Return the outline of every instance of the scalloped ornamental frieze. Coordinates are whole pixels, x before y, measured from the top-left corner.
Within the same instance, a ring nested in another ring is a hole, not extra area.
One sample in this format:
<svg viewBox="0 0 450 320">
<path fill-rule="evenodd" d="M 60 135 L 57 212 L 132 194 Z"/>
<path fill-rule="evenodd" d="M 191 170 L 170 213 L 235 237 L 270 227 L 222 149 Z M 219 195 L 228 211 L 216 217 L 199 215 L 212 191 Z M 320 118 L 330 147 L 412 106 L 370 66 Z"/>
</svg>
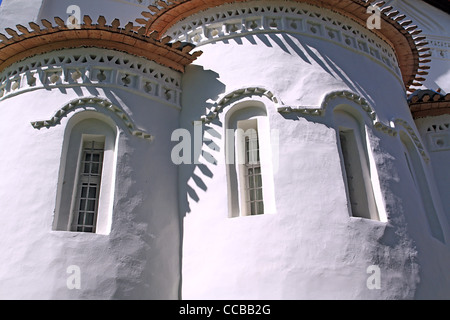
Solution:
<svg viewBox="0 0 450 320">
<path fill-rule="evenodd" d="M 31 124 L 35 129 L 50 128 L 60 124 L 62 118 L 66 117 L 70 113 L 80 108 L 99 107 L 114 113 L 117 117 L 128 129 L 132 135 L 150 141 L 154 140 L 155 137 L 137 128 L 133 123 L 130 116 L 123 110 L 106 99 L 98 97 L 86 97 L 84 98 L 74 99 L 65 105 L 60 109 L 48 120 L 38 121 L 32 122 Z"/>
<path fill-rule="evenodd" d="M 406 121 L 402 119 L 396 119 L 393 121 L 396 126 L 403 126 L 406 130 L 412 139 L 415 145 L 425 162 L 428 163 L 430 160 L 430 158 L 426 151 L 424 147 L 424 145 L 419 137 L 419 136 L 410 124 Z"/>
<path fill-rule="evenodd" d="M 271 1 L 265 1 L 258 4 L 252 3 L 235 3 L 225 5 L 196 14 L 191 17 L 181 21 L 169 29 L 166 34 L 175 40 L 191 42 L 197 46 L 235 37 L 261 33 L 288 33 L 319 38 L 339 45 L 370 57 L 374 59 L 393 71 L 396 76 L 401 80 L 401 72 L 393 48 L 383 40 L 350 19 L 326 9 L 321 9 L 305 3 L 283 3 Z"/>
<path fill-rule="evenodd" d="M 109 88 L 117 88 L 135 93 L 150 99 L 156 100 L 181 110 L 181 75 L 177 72 L 142 58 L 131 56 L 124 53 L 103 49 L 88 48 L 90 49 L 67 49 L 26 59 L 9 67 L 0 73 L 0 100 L 33 90 L 59 88 L 63 87 L 90 86 Z"/>
</svg>

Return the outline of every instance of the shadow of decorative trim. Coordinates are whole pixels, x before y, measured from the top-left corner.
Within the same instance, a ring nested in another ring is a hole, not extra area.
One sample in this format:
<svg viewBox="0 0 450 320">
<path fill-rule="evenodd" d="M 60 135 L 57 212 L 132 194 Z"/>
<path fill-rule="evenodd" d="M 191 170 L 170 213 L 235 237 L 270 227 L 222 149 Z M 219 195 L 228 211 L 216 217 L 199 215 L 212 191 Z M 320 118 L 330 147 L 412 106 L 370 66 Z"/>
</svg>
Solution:
<svg viewBox="0 0 450 320">
<path fill-rule="evenodd" d="M 328 12 L 316 7 L 296 4 L 277 4 L 267 1 L 257 5 L 247 4 L 230 4 L 209 10 L 207 13 L 195 15 L 184 20 L 167 30 L 167 34 L 176 41 L 187 41 L 194 44 L 198 47 L 202 45 L 235 38 L 265 34 L 283 33 L 318 38 L 372 58 L 389 70 L 401 81 L 401 74 L 393 47 L 372 33 L 367 28 L 363 28 L 355 22 L 338 15 L 332 12 Z"/>
<path fill-rule="evenodd" d="M 217 0 L 213 1 L 197 0 L 172 0 L 160 1 L 148 7 L 149 11 L 142 12 L 142 18 L 135 19 L 137 23 L 143 25 L 147 33 L 158 31 L 161 35 L 173 36 L 173 33 L 168 35 L 169 30 L 179 23 L 182 24 L 198 13 L 202 16 L 199 20 L 193 21 L 191 27 L 204 29 L 208 37 L 208 27 L 220 20 L 228 20 L 230 27 L 212 31 L 211 36 L 220 35 L 221 32 L 228 32 L 237 33 L 248 28 L 249 24 L 242 24 L 239 15 L 245 14 L 249 12 L 266 15 L 266 11 L 277 10 L 276 16 L 286 16 L 283 7 L 289 12 L 298 3 L 306 3 L 314 6 L 318 6 L 336 12 L 342 16 L 349 18 L 365 28 L 367 27 L 368 12 L 369 6 L 377 6 L 381 13 L 381 29 L 371 31 L 393 47 L 399 59 L 398 64 L 400 68 L 406 90 L 413 92 L 425 79 L 422 77 L 428 74 L 430 54 L 426 37 L 421 35 L 422 31 L 406 16 L 384 1 L 370 0 L 323 0 L 318 3 L 314 0 L 294 0 L 283 3 L 279 1 L 249 1 L 248 10 L 242 8 L 247 5 L 244 0 Z M 210 15 L 209 9 L 221 6 L 232 4 L 232 8 Z M 261 21 L 270 27 L 271 20 L 263 17 Z M 311 25 L 309 29 L 313 28 L 320 31 L 317 26 Z M 240 24 L 241 28 L 232 25 Z M 250 18 L 249 23 L 253 23 Z"/>
<path fill-rule="evenodd" d="M 104 108 L 106 110 L 113 112 L 117 117 L 128 129 L 130 133 L 134 136 L 148 140 L 153 141 L 155 137 L 143 131 L 138 129 L 132 122 L 129 115 L 128 115 L 119 107 L 113 104 L 109 101 L 103 98 L 95 97 L 87 97 L 76 99 L 71 101 L 65 105 L 55 113 L 53 117 L 48 120 L 39 121 L 31 122 L 31 124 L 35 129 L 50 128 L 60 124 L 62 118 L 66 116 L 71 112 L 75 111 L 76 109 L 92 105 Z"/>
</svg>

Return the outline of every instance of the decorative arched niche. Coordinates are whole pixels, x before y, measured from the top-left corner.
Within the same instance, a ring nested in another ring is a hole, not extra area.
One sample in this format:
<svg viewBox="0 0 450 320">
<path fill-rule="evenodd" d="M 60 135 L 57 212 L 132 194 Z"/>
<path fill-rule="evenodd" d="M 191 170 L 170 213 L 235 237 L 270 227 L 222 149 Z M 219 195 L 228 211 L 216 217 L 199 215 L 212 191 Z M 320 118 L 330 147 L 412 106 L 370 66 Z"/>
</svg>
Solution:
<svg viewBox="0 0 450 320">
<path fill-rule="evenodd" d="M 415 142 L 417 136 L 412 136 L 411 133 L 415 135 L 414 131 L 409 127 L 405 121 L 397 120 L 395 124 L 402 126 L 399 132 L 399 138 L 403 148 L 404 160 L 410 174 L 411 184 L 415 189 L 419 200 L 428 223 L 428 227 L 432 236 L 445 244 L 445 238 L 441 223 L 439 219 L 438 211 L 431 191 L 430 186 L 425 169 L 426 164 L 421 156 L 421 151 Z"/>
<path fill-rule="evenodd" d="M 349 104 L 339 104 L 333 107 L 333 124 L 336 131 L 342 170 L 346 188 L 349 210 L 352 217 L 362 218 L 386 222 L 387 218 L 384 209 L 384 203 L 382 197 L 377 168 L 370 145 L 370 141 L 364 119 L 364 115 L 358 109 L 353 107 Z"/>
<path fill-rule="evenodd" d="M 275 213 L 276 208 L 275 203 L 273 175 L 277 164 L 277 148 L 278 142 L 276 132 L 270 129 L 267 107 L 261 98 L 249 97 L 224 107 L 225 115 L 225 158 L 227 170 L 229 217 L 252 216 Z"/>
<path fill-rule="evenodd" d="M 58 231 L 86 232 L 107 235 L 111 230 L 114 192 L 115 188 L 115 177 L 117 157 L 117 143 L 119 135 L 119 130 L 115 122 L 105 114 L 96 111 L 88 110 L 74 113 L 68 121 L 65 129 L 58 183 L 56 207 L 53 226 L 53 230 Z"/>
</svg>

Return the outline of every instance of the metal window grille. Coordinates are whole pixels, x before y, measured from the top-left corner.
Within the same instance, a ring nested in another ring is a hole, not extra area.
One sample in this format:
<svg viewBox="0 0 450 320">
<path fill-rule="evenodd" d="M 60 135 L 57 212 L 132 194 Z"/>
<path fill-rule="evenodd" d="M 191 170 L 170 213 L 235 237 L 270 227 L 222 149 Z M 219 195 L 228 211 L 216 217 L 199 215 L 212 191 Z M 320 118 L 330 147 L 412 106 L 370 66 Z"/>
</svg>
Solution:
<svg viewBox="0 0 450 320">
<path fill-rule="evenodd" d="M 245 138 L 245 155 L 246 153 L 245 170 L 246 189 L 247 195 L 247 212 L 251 215 L 259 215 L 264 214 L 263 192 L 262 185 L 262 180 L 260 160 L 259 147 L 259 142 L 258 137 L 256 132 Z"/>
<path fill-rule="evenodd" d="M 78 232 L 89 232 L 94 233 L 97 219 L 99 197 L 101 181 L 103 159 L 104 153 L 104 143 L 93 141 L 83 143 L 83 153 L 81 163 L 77 197 L 76 212 L 74 222 L 74 230 Z"/>
</svg>

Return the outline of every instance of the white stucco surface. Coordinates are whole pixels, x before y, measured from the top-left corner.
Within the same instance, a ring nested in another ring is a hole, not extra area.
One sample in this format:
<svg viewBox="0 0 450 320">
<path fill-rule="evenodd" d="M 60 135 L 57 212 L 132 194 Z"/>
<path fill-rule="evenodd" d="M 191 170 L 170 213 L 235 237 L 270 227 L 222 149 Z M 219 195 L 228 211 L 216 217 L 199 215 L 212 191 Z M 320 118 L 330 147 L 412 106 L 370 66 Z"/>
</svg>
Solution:
<svg viewBox="0 0 450 320">
<path fill-rule="evenodd" d="M 306 4 L 288 2 L 288 11 L 248 13 L 247 8 L 273 6 L 274 1 L 256 1 L 250 5 L 243 3 L 226 5 L 193 15 L 171 27 L 167 32 L 176 39 L 195 42 L 203 54 L 182 74 L 126 53 L 91 48 L 64 50 L 30 58 L 0 72 L 0 109 L 3 121 L 0 127 L 0 178 L 0 299 L 424 299 L 450 299 L 450 234 L 449 169 L 450 139 L 448 133 L 449 115 L 413 120 L 393 49 L 365 28 L 336 13 Z M 86 111 L 98 113 L 117 129 L 115 176 L 110 230 L 97 234 L 55 231 L 54 222 L 64 157 L 64 137 L 71 118 Z M 231 217 L 229 181 L 225 149 L 227 122 L 235 110 L 254 105 L 264 109 L 266 125 L 259 128 L 268 142 L 263 148 L 272 170 L 264 171 L 266 194 L 271 196 L 267 215 Z M 367 165 L 380 221 L 351 217 L 335 112 L 341 109 L 360 122 L 367 151 Z M 145 6 L 134 1 L 32 1 L 4 0 L 0 8 L 0 28 L 66 15 L 67 5 L 80 5 L 82 15 L 105 16 L 108 22 L 118 17 L 123 25 L 139 17 Z M 448 16 L 418 0 L 398 1 L 388 2 L 409 16 L 435 40 L 430 75 L 425 85 L 448 92 Z M 174 165 L 171 158 L 173 148 L 172 133 L 179 128 L 189 131 L 193 140 L 191 164 Z M 407 161 L 401 137 L 409 139 L 424 179 L 419 186 Z M 79 266 L 82 287 L 73 290 L 67 286 L 69 266 Z M 368 283 L 373 265 L 380 269 L 380 287 L 374 290 Z M 198 27 L 197 19 L 208 18 L 222 10 L 230 15 Z M 435 211 L 428 212 L 421 190 L 428 190 Z M 199 137 L 193 122 L 204 120 Z M 199 142 L 204 155 L 194 154 Z M 227 11 L 235 7 L 241 11 Z"/>
<path fill-rule="evenodd" d="M 62 299 L 71 298 L 118 299 L 122 298 L 173 299 L 178 298 L 179 266 L 179 226 L 176 189 L 177 169 L 170 161 L 170 135 L 178 126 L 178 111 L 173 107 L 123 90 L 90 86 L 49 88 L 42 88 L 2 100 L 2 111 L 12 120 L 1 127 L 0 144 L 10 150 L 9 157 L 3 157 L 1 175 L 12 183 L 2 183 L 0 188 L 2 232 L 2 266 L 0 272 L 2 280 L 0 294 L 1 298 Z M 81 112 L 85 109 L 101 112 L 119 126 L 116 175 L 112 229 L 109 235 L 83 234 L 52 230 L 60 166 L 62 162 L 62 147 L 65 128 L 69 118 L 76 112 Z M 61 123 L 51 128 L 34 129 L 31 122 L 51 118 L 58 109 L 77 98 L 92 96 L 105 99 L 120 107 L 131 117 L 136 126 L 154 135 L 155 139 L 151 141 L 132 136 L 116 114 L 92 104 L 80 107 L 61 119 Z M 82 290 L 68 290 L 66 283 L 69 276 L 65 270 L 72 265 L 80 266 Z"/>
<path fill-rule="evenodd" d="M 184 78 L 182 125 L 189 129 L 193 119 L 198 119 L 226 94 L 247 87 L 264 88 L 275 94 L 279 103 L 254 96 L 242 96 L 230 102 L 217 119 L 205 127 L 217 131 L 223 137 L 226 112 L 233 104 L 243 101 L 262 101 L 266 105 L 271 130 L 279 130 L 279 169 L 275 174 L 276 214 L 228 219 L 227 195 L 222 191 L 227 182 L 223 139 L 214 139 L 220 151 L 213 152 L 218 164 L 212 165 L 204 161 L 198 166 L 180 167 L 182 182 L 180 186 L 182 212 L 186 214 L 183 224 L 183 299 L 207 299 L 212 297 L 220 299 L 307 299 L 311 298 L 352 299 L 408 299 L 428 297 L 448 296 L 448 279 L 446 275 L 436 276 L 436 269 L 449 264 L 448 248 L 421 229 L 428 224 L 419 199 L 411 195 L 416 192 L 411 182 L 398 137 L 393 137 L 374 129 L 366 120 L 370 150 L 376 165 L 384 209 L 389 220 L 385 223 L 349 217 L 336 137 L 331 115 L 332 108 L 340 104 L 353 104 L 343 98 L 329 103 L 324 117 L 289 115 L 284 117 L 276 111 L 280 104 L 288 106 L 319 107 L 328 93 L 341 90 L 353 92 L 365 98 L 375 110 L 380 121 L 388 125 L 392 119 L 403 119 L 414 125 L 404 97 L 404 89 L 395 74 L 374 60 L 337 45 L 310 37 L 271 33 L 244 36 L 208 43 L 200 47 L 204 54 L 189 68 Z M 382 283 L 380 290 L 369 290 L 367 286 L 367 269 L 371 264 L 381 267 Z M 439 217 L 448 240 L 447 218 L 442 204 L 438 209 Z M 192 94 L 198 86 L 211 94 Z M 426 164 L 425 169 L 433 185 L 431 168 Z M 437 264 L 428 265 L 430 259 Z"/>
</svg>

